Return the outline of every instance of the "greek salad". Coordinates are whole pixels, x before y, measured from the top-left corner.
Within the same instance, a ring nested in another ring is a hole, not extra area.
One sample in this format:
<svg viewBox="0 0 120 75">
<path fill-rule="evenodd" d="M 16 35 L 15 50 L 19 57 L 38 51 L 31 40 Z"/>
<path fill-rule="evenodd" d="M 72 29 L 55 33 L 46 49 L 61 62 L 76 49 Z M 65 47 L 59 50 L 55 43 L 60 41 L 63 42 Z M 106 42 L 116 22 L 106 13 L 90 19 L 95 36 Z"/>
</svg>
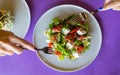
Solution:
<svg viewBox="0 0 120 75">
<path fill-rule="evenodd" d="M 89 26 L 90 26 L 88 22 L 85 20 L 81 21 L 81 23 L 79 24 L 73 25 L 68 23 L 67 21 L 68 21 L 76 16 L 77 15 L 73 14 L 69 16 L 62 20 L 59 18 L 54 18 L 50 24 L 49 25 L 49 29 L 48 27 L 45 31 L 45 35 L 46 35 L 48 39 L 45 41 L 48 43 L 48 47 L 50 47 L 54 50 L 54 54 L 57 55 L 59 60 L 64 60 L 64 58 L 69 58 L 71 60 L 77 60 L 75 59 L 79 58 L 80 55 L 90 48 L 90 42 L 92 37 L 90 36 L 88 32 L 89 32 Z"/>
</svg>

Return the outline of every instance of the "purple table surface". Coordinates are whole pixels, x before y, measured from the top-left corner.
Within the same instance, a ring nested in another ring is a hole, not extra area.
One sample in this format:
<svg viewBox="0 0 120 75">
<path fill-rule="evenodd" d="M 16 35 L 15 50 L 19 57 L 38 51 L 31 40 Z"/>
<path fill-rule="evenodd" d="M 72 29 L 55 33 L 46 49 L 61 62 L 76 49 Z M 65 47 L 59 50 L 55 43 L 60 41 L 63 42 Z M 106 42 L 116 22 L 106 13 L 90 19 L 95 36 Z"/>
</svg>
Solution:
<svg viewBox="0 0 120 75">
<path fill-rule="evenodd" d="M 116 11 L 110 10 L 109 11 L 105 11 L 95 14 L 95 16 L 99 23 L 102 31 L 103 40 L 102 41 L 102 46 L 100 50 L 100 52 L 96 59 L 90 65 L 83 69 L 75 72 L 66 73 L 64 72 L 58 72 L 48 67 L 41 62 L 38 58 L 35 52 L 30 51 L 26 50 L 20 55 L 16 55 L 10 56 L 0 57 L 0 75 L 49 75 L 47 74 L 52 75 L 120 75 L 120 39 L 119 41 L 120 35 L 120 11 Z M 90 11 L 93 11 L 98 8 L 104 5 L 104 0 L 26 0 L 26 2 L 27 2 L 31 12 L 31 22 L 29 30 L 25 38 L 27 40 L 32 43 L 33 43 L 32 39 L 33 33 L 34 28 L 39 18 L 49 9 L 57 5 L 64 4 L 73 4 L 78 5 Z"/>
</svg>

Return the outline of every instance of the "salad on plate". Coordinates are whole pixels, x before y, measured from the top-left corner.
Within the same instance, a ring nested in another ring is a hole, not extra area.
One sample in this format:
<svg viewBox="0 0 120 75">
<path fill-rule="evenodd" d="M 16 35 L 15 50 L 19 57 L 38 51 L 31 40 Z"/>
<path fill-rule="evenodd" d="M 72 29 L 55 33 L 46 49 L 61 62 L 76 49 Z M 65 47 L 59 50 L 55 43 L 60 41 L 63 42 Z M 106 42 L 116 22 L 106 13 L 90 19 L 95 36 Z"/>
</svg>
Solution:
<svg viewBox="0 0 120 75">
<path fill-rule="evenodd" d="M 62 20 L 59 18 L 54 18 L 50 24 L 49 23 L 49 27 L 45 30 L 45 35 L 46 35 L 48 39 L 45 41 L 48 43 L 48 47 L 50 47 L 54 50 L 54 54 L 57 55 L 59 60 L 64 60 L 65 58 L 69 58 L 71 60 L 76 60 L 81 54 L 86 52 L 90 47 L 91 35 L 89 35 L 89 26 L 90 26 L 87 20 L 88 19 L 84 19 L 80 21 L 82 22 L 75 24 L 74 24 L 67 22 L 76 16 L 76 15 L 77 14 L 73 14 L 69 16 Z"/>
<path fill-rule="evenodd" d="M 0 29 L 7 30 L 11 30 L 11 29 L 13 26 L 14 17 L 12 16 L 10 11 L 8 10 L 0 10 Z"/>
</svg>

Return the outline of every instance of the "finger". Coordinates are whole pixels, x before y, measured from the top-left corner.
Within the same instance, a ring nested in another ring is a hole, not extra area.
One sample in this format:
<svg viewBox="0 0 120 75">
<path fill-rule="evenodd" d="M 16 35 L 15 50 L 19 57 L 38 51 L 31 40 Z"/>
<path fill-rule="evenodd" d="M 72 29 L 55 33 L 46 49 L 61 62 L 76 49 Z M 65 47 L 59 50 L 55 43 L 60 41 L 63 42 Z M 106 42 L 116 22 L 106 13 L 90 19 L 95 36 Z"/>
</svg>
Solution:
<svg viewBox="0 0 120 75">
<path fill-rule="evenodd" d="M 9 55 L 13 55 L 15 53 L 13 51 L 9 50 L 5 49 L 7 48 L 1 47 L 0 48 L 0 52 L 1 54 L 0 55 L 7 55 L 5 54 Z"/>
<path fill-rule="evenodd" d="M 31 44 L 27 41 L 17 36 L 15 36 L 12 41 L 13 41 L 14 39 L 15 43 L 20 44 L 23 48 L 27 48 L 27 49 L 35 51 L 34 50 L 35 46 Z"/>
<path fill-rule="evenodd" d="M 19 47 L 13 44 L 12 44 L 8 41 L 4 41 L 2 45 L 4 47 L 8 50 L 11 50 L 17 54 L 21 54 L 22 52 L 22 48 Z"/>
<path fill-rule="evenodd" d="M 113 10 L 120 11 L 120 6 L 113 8 Z"/>
<path fill-rule="evenodd" d="M 114 1 L 109 4 L 104 6 L 103 8 L 104 10 L 113 9 L 116 7 L 118 7 L 120 4 L 120 0 L 115 0 L 117 1 Z"/>
<path fill-rule="evenodd" d="M 5 56 L 7 54 L 4 53 L 0 53 L 0 56 Z"/>
<path fill-rule="evenodd" d="M 9 46 L 13 52 L 15 52 L 17 54 L 21 54 L 23 50 L 23 49 L 15 45 L 16 44 L 13 44 L 9 45 Z"/>
</svg>

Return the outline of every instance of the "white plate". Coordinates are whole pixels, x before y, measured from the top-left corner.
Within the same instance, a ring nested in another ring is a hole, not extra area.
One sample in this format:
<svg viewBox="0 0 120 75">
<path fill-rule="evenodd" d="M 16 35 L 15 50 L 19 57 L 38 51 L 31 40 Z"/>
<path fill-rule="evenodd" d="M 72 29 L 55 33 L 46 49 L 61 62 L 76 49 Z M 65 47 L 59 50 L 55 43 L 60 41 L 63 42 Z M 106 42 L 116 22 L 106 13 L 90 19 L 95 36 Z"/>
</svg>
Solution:
<svg viewBox="0 0 120 75">
<path fill-rule="evenodd" d="M 31 16 L 30 18 L 30 13 L 29 8 L 26 2 L 24 1 L 26 0 L 0 0 L 0 9 L 3 9 L 10 10 L 12 15 L 15 17 L 14 23 L 13 27 L 11 31 L 15 33 L 17 35 L 23 38 L 24 38 L 29 28 L 30 22 Z"/>
<path fill-rule="evenodd" d="M 79 59 L 78 59 L 74 61 L 70 60 L 66 58 L 66 59 L 62 61 L 58 61 L 58 60 L 57 56 L 46 54 L 42 52 L 37 52 L 37 53 L 39 57 L 42 61 L 45 64 L 49 67 L 55 70 L 65 72 L 71 72 L 75 71 L 80 70 L 85 67 L 89 65 L 94 60 L 98 54 L 101 46 L 102 39 L 101 30 L 97 21 L 94 17 L 93 15 L 89 14 L 90 20 L 89 19 L 90 23 L 90 33 L 88 34 L 92 35 L 93 39 L 92 37 L 91 45 L 90 49 L 80 56 Z M 47 44 L 45 40 L 48 38 L 44 35 L 44 32 L 48 26 L 50 22 L 51 22 L 53 18 L 58 17 L 62 19 L 63 19 L 67 17 L 72 14 L 79 14 L 81 12 L 85 12 L 89 13 L 88 11 L 83 8 L 79 6 L 73 5 L 60 5 L 58 6 L 57 6 L 49 10 L 45 13 L 43 15 L 39 20 L 36 25 L 35 30 L 34 28 L 34 33 L 33 38 L 35 46 L 38 46 L 36 47 L 41 48 L 47 46 Z"/>
</svg>

